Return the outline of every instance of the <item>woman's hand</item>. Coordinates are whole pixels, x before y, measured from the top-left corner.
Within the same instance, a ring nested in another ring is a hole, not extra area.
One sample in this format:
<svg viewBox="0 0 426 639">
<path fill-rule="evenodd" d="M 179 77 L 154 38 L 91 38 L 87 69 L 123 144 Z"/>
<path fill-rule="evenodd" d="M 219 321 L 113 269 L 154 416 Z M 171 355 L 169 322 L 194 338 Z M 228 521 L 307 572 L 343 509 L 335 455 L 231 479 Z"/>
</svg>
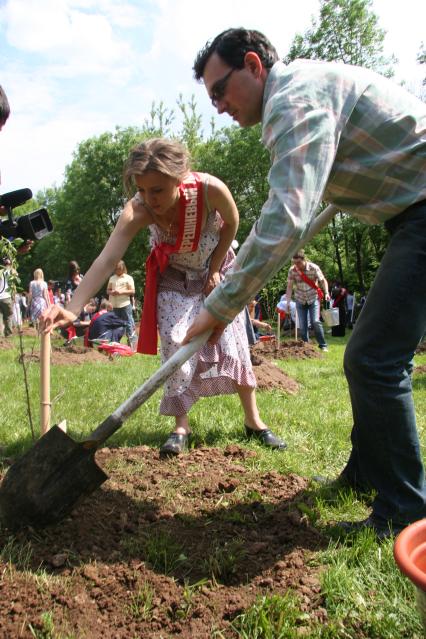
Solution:
<svg viewBox="0 0 426 639">
<path fill-rule="evenodd" d="M 206 296 L 208 296 L 211 292 L 220 282 L 220 275 L 218 271 L 212 271 L 214 272 L 209 272 L 208 278 L 204 288 L 203 291 Z"/>
<path fill-rule="evenodd" d="M 45 333 L 51 333 L 56 328 L 69 326 L 76 320 L 78 316 L 58 305 L 52 305 L 50 308 L 43 312 L 40 318 L 40 328 Z"/>
</svg>

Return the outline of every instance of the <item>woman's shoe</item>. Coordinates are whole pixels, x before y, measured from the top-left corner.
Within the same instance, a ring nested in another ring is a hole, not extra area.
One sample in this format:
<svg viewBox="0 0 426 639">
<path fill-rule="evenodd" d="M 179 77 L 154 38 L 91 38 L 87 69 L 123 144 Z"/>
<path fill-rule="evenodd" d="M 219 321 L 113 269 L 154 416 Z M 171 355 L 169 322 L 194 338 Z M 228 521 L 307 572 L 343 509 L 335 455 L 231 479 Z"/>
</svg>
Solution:
<svg viewBox="0 0 426 639">
<path fill-rule="evenodd" d="M 160 456 L 176 456 L 183 452 L 184 450 L 188 448 L 188 441 L 189 435 L 185 435 L 172 432 L 169 436 L 165 443 L 160 447 Z"/>
<path fill-rule="evenodd" d="M 245 425 L 246 434 L 249 439 L 254 438 L 262 444 L 267 447 L 274 449 L 278 449 L 283 450 L 287 448 L 287 444 L 283 440 L 279 438 L 269 429 L 258 430 L 254 430 L 249 427 Z"/>
</svg>

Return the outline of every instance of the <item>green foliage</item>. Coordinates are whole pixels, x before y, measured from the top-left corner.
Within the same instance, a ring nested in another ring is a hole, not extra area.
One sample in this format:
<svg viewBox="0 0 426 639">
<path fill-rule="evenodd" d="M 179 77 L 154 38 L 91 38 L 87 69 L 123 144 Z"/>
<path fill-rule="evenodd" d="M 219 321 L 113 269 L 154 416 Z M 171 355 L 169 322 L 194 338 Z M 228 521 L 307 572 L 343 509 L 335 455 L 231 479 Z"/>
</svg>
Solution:
<svg viewBox="0 0 426 639">
<path fill-rule="evenodd" d="M 217 132 L 207 141 L 203 145 L 199 145 L 194 158 L 196 169 L 215 175 L 225 182 L 230 190 L 236 202 L 240 216 L 240 223 L 237 238 L 240 243 L 244 241 L 258 216 L 268 196 L 268 188 L 267 176 L 270 165 L 269 154 L 260 141 L 260 125 L 242 129 L 235 127 L 224 128 Z"/>
<path fill-rule="evenodd" d="M 299 600 L 293 591 L 289 590 L 284 596 L 261 597 L 254 605 L 245 612 L 236 618 L 233 623 L 233 628 L 241 639 L 297 639 L 301 634 L 297 629 L 297 625 L 302 625 L 303 621 L 308 619 L 308 615 L 301 613 Z"/>
<path fill-rule="evenodd" d="M 304 58 L 343 62 L 347 64 L 352 64 L 374 69 L 387 76 L 394 75 L 391 65 L 397 63 L 395 57 L 387 58 L 383 56 L 383 43 L 386 32 L 378 27 L 378 18 L 370 9 L 372 0 L 321 0 L 319 21 L 313 19 L 311 28 L 307 29 L 304 35 L 297 34 L 294 39 L 289 52 L 285 59 L 287 63 L 297 58 Z"/>
</svg>

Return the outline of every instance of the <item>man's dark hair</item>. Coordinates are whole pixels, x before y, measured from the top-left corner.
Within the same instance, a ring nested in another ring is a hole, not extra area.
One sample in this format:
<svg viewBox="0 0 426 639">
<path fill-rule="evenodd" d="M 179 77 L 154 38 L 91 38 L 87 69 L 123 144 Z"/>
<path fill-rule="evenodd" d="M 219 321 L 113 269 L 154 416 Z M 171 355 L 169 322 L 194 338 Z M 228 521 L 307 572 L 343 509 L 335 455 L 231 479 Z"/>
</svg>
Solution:
<svg viewBox="0 0 426 639">
<path fill-rule="evenodd" d="M 231 28 L 221 33 L 211 41 L 207 42 L 197 55 L 193 66 L 194 76 L 197 81 L 201 80 L 203 76 L 205 67 L 209 59 L 213 53 L 217 53 L 223 61 L 233 68 L 240 69 L 244 68 L 244 59 L 247 52 L 253 51 L 258 55 L 264 67 L 269 70 L 278 59 L 278 55 L 276 50 L 266 37 L 258 31 L 241 28 Z"/>
<path fill-rule="evenodd" d="M 1 85 L 0 86 L 0 125 L 4 125 L 8 118 L 10 114 L 10 107 L 7 96 L 3 89 Z"/>
</svg>

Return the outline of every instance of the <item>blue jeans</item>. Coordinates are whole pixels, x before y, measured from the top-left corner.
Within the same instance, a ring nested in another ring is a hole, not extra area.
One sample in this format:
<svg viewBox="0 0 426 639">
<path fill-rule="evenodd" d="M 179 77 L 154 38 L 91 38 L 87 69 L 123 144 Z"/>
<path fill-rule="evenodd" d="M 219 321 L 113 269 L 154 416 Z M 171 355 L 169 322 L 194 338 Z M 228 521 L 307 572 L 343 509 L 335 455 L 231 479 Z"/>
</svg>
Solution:
<svg viewBox="0 0 426 639">
<path fill-rule="evenodd" d="M 410 208 L 386 224 L 393 235 L 347 346 L 344 358 L 344 366 L 349 388 L 353 414 L 352 451 L 343 475 L 352 482 L 361 486 L 373 488 L 378 492 L 373 504 L 373 517 L 379 521 L 392 521 L 396 524 L 405 524 L 426 517 L 426 486 L 417 430 L 411 383 L 412 359 L 416 348 L 426 330 L 426 201 Z"/>
<path fill-rule="evenodd" d="M 326 348 L 327 346 L 324 336 L 323 326 L 319 319 L 320 313 L 320 303 L 318 297 L 311 304 L 303 303 L 296 301 L 296 307 L 300 328 L 301 337 L 304 342 L 308 342 L 308 316 L 309 314 L 310 323 L 314 330 L 316 339 L 320 348 Z"/>
<path fill-rule="evenodd" d="M 128 304 L 127 306 L 119 308 L 114 308 L 113 310 L 115 315 L 126 322 L 126 334 L 128 338 L 133 337 L 135 332 L 135 325 L 133 316 L 133 312 L 132 305 Z"/>
</svg>

